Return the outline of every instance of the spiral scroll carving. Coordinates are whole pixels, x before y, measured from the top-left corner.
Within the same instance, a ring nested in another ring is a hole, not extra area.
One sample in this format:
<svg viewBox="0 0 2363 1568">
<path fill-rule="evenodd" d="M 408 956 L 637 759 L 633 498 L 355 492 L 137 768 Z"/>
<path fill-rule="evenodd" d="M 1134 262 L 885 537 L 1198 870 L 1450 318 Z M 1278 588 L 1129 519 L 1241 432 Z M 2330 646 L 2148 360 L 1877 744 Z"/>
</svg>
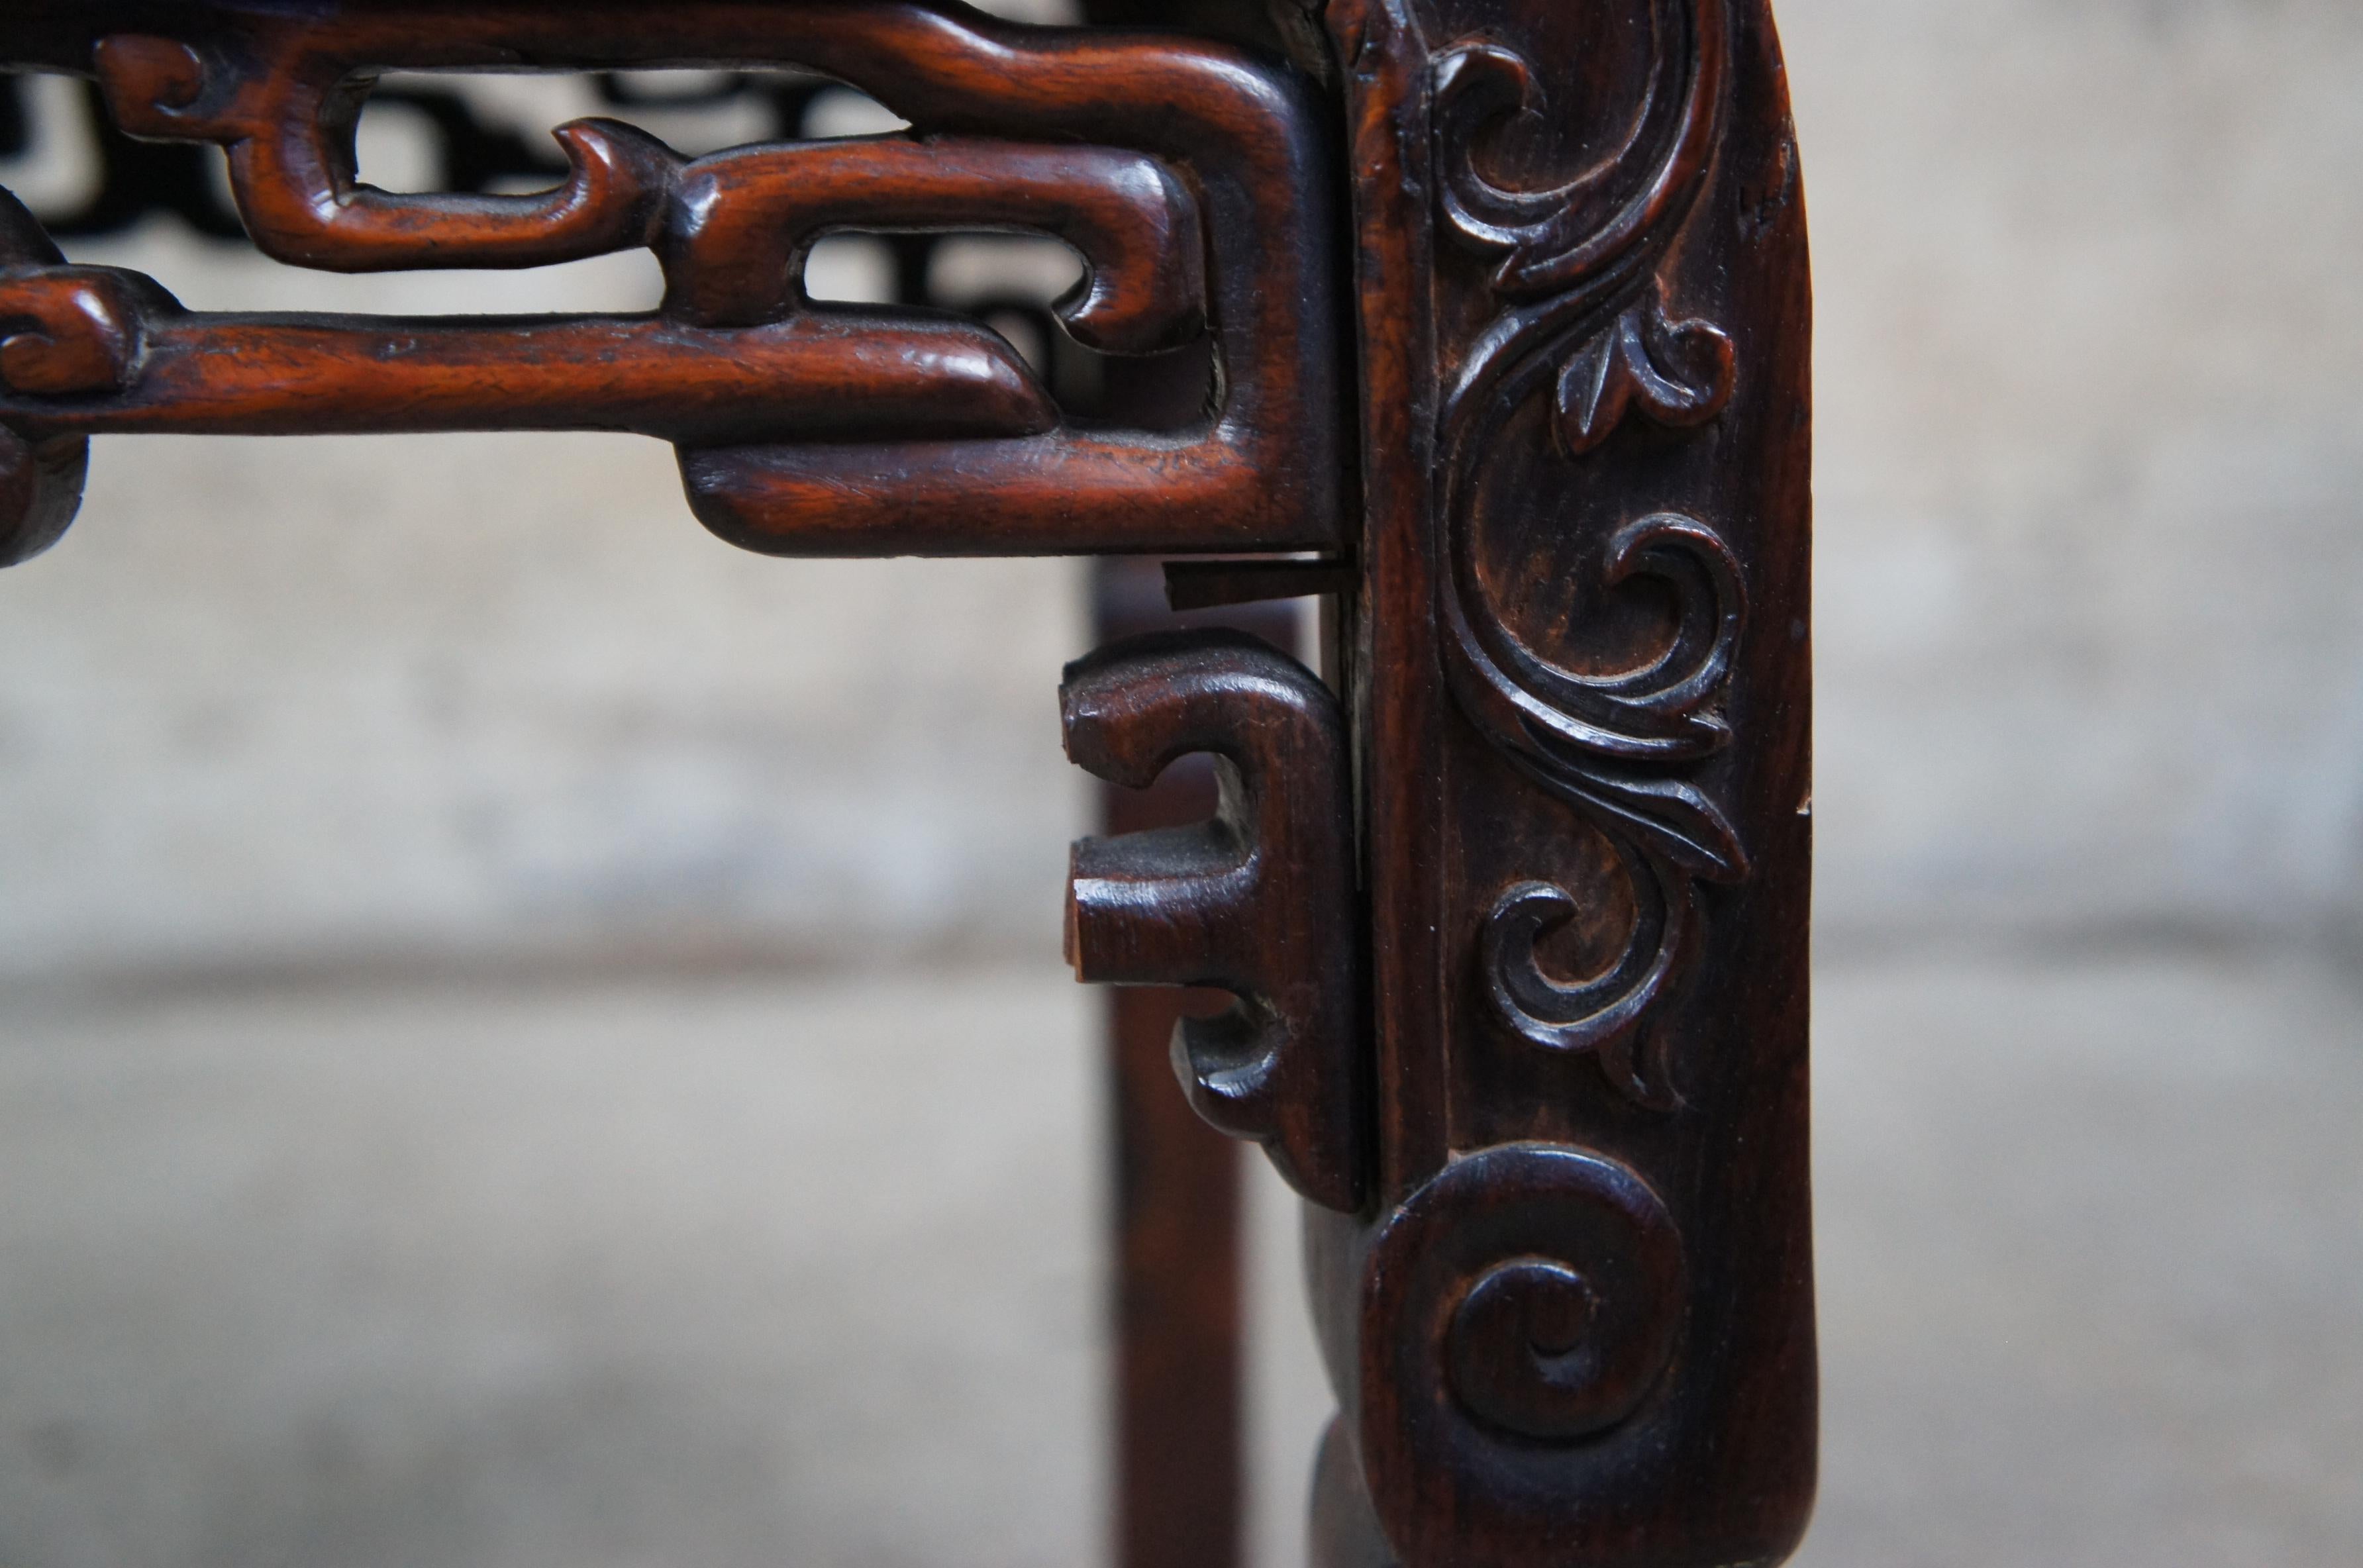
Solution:
<svg viewBox="0 0 2363 1568">
<path fill-rule="evenodd" d="M 1537 880 L 1513 886 L 1497 901 L 1481 933 L 1481 964 L 1492 1007 L 1521 1036 L 1544 1048 L 1570 1054 L 1593 1053 L 1609 1083 L 1636 1103 L 1663 1111 L 1680 1103 L 1670 1080 L 1666 1034 L 1641 1030 L 1691 955 L 1699 920 L 1694 883 L 1662 862 L 1638 856 L 1628 841 L 1614 841 L 1627 857 L 1626 874 L 1643 897 L 1636 933 L 1618 966 L 1591 981 L 1570 986 L 1544 974 L 1534 952 L 1538 939 L 1575 918 L 1577 905 L 1566 889 Z"/>
<path fill-rule="evenodd" d="M 1595 1053 L 1610 1083 L 1639 1104 L 1676 1106 L 1662 1042 L 1645 1038 L 1679 984 L 1693 945 L 1698 881 L 1734 882 L 1747 875 L 1747 855 L 1725 810 L 1697 780 L 1697 768 L 1730 738 L 1722 712 L 1747 608 L 1742 569 L 1727 542 L 1708 522 L 1669 511 L 1623 525 L 1598 556 L 1603 590 L 1649 576 L 1672 591 L 1675 632 L 1661 652 L 1640 667 L 1601 676 L 1570 668 L 1513 631 L 1478 567 L 1477 483 L 1515 412 L 1548 389 L 1554 443 L 1570 459 L 1590 455 L 1631 416 L 1680 429 L 1711 422 L 1730 401 L 1738 368 L 1730 337 L 1712 323 L 1669 315 L 1656 270 L 1705 180 L 1722 106 L 1729 50 L 1725 0 L 1648 0 L 1654 61 L 1632 132 L 1616 154 L 1565 183 L 1534 190 L 1507 187 L 1487 174 L 1489 142 L 1511 116 L 1542 111 L 1544 92 L 1527 61 L 1493 40 L 1469 42 L 1437 57 L 1435 125 L 1442 224 L 1459 242 L 1496 258 L 1489 277 L 1500 310 L 1465 348 L 1439 415 L 1448 570 L 1441 574 L 1445 671 L 1460 710 L 1528 777 L 1577 807 L 1614 845 L 1639 911 L 1625 957 L 1595 980 L 1571 985 L 1547 976 L 1535 960 L 1535 937 L 1574 912 L 1573 895 L 1542 883 L 1511 888 L 1497 903 L 1480 944 L 1483 990 L 1499 1020 L 1521 1036 L 1555 1050 Z"/>
<path fill-rule="evenodd" d="M 1396 1210 L 1375 1240 L 1364 1275 L 1363 1382 L 1365 1396 L 1419 1404 L 1362 1425 L 1373 1479 L 1448 1472 L 1512 1476 L 1528 1463 L 1548 1465 L 1549 1450 L 1599 1436 L 1636 1418 L 1647 1406 L 1680 1350 L 1689 1278 L 1681 1240 L 1662 1199 L 1634 1169 L 1599 1154 L 1554 1143 L 1516 1143 L 1492 1147 L 1453 1163 Z M 1381 1512 L 1415 1487 L 1372 1486 Z"/>
</svg>

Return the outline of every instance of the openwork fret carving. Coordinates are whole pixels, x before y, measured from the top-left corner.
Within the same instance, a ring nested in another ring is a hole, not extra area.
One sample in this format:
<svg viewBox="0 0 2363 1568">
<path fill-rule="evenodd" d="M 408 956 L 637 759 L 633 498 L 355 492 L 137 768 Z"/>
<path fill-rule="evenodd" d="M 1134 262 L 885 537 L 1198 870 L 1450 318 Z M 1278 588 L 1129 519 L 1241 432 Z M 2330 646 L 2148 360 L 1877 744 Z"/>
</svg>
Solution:
<svg viewBox="0 0 2363 1568">
<path fill-rule="evenodd" d="M 6 215 L 0 277 L 0 465 L 12 559 L 43 547 L 64 525 L 88 436 L 119 431 L 305 432 L 584 427 L 638 431 L 675 444 L 693 510 L 726 539 L 768 553 L 845 554 L 1329 548 L 1338 544 L 1334 323 L 1321 304 L 1331 220 L 1313 107 L 1299 79 L 1222 46 L 1000 24 L 954 6 L 710 0 L 682 6 L 420 5 L 360 0 L 297 10 L 255 3 L 98 6 L 28 0 L 0 20 L 0 60 L 94 75 L 126 130 L 224 149 L 239 214 L 261 249 L 288 262 L 338 271 L 538 266 L 630 248 L 653 249 L 668 279 L 664 305 L 651 315 L 411 320 L 188 312 L 150 279 L 102 269 L 65 268 L 19 208 Z M 914 124 L 907 137 L 745 147 L 692 160 L 622 122 L 590 118 L 559 127 L 567 176 L 539 194 L 397 195 L 366 185 L 354 166 L 353 128 L 376 76 L 386 70 L 609 69 L 683 62 L 802 68 L 858 86 Z M 825 232 L 965 228 L 1029 229 L 1062 238 L 1084 258 L 1086 282 L 1058 316 L 1078 342 L 1110 354 L 1154 356 L 1211 337 L 1215 365 L 1204 412 L 1174 429 L 1109 430 L 1068 418 L 1009 344 L 981 325 L 915 313 L 814 304 L 800 285 L 803 256 Z"/>
<path fill-rule="evenodd" d="M 1589 1563 L 1668 1568 L 1779 1561 L 1801 1535 L 1812 1491 L 1814 1389 L 1806 1133 L 1810 297 L 1783 73 L 1765 0 L 1343 0 L 1281 9 L 1299 70 L 1179 36 L 1017 27 L 922 0 L 19 0 L 0 13 L 0 62 L 88 76 L 132 133 L 224 150 L 240 221 L 271 255 L 332 271 L 539 265 L 644 248 L 665 273 L 664 303 L 648 315 L 427 319 L 191 312 L 142 275 L 67 263 L 25 209 L 0 196 L 0 561 L 43 548 L 72 518 L 93 434 L 560 428 L 633 430 L 675 446 L 693 511 L 723 538 L 771 554 L 1226 553 L 1170 580 L 1201 605 L 1297 591 L 1335 595 L 1321 676 L 1258 644 L 1204 633 L 1120 646 L 1070 668 L 1064 714 L 1071 756 L 1105 778 L 1143 785 L 1181 755 L 1215 756 L 1219 805 L 1204 823 L 1081 845 L 1071 878 L 1069 955 L 1087 978 L 1226 989 L 1237 1004 L 1177 1032 L 1174 1066 L 1204 1118 L 1263 1147 L 1304 1196 L 1315 1316 L 1341 1398 L 1316 1488 L 1316 1559 L 1329 1568 Z M 610 118 L 559 127 L 564 167 L 540 193 L 394 195 L 361 181 L 353 128 L 382 72 L 637 68 L 783 69 L 862 90 L 912 126 L 885 138 L 761 142 L 693 159 Z M 903 235 L 978 228 L 1054 235 L 1086 262 L 1055 322 L 1078 345 L 1195 379 L 1143 377 L 1127 428 L 1076 417 L 1004 338 L 972 319 L 811 301 L 800 277 L 814 243 L 845 228 Z M 1338 384 L 1348 277 L 1358 387 Z"/>
</svg>

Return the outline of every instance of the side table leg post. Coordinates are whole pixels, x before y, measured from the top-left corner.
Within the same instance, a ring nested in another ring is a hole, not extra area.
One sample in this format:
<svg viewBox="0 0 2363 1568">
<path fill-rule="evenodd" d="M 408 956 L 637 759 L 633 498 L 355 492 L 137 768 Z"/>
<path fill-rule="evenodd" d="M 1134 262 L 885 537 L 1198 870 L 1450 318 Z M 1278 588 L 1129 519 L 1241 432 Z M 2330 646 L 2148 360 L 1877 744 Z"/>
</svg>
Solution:
<svg viewBox="0 0 2363 1568">
<path fill-rule="evenodd" d="M 1115 1544 L 1118 1568 L 1235 1568 L 1240 1558 L 1244 1426 L 1241 1332 L 1240 1151 L 1197 1119 L 1174 1087 L 1169 1043 L 1182 1005 L 1175 992 L 1127 987 L 1108 997 L 1108 1063 L 1112 1091 L 1115 1343 Z"/>
</svg>

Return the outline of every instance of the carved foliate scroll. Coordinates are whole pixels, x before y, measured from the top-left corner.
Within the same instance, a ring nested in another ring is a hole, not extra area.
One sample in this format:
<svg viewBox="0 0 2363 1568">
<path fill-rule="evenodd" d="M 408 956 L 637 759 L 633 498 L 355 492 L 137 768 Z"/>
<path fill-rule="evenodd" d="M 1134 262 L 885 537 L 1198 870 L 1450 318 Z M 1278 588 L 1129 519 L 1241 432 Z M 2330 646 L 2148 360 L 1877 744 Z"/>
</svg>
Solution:
<svg viewBox="0 0 2363 1568">
<path fill-rule="evenodd" d="M 1485 580 L 1475 514 L 1479 477 L 1522 404 L 1547 387 L 1549 430 L 1561 453 L 1578 458 L 1603 446 L 1629 416 L 1682 429 L 1705 425 L 1727 406 L 1736 374 L 1731 338 L 1708 320 L 1667 321 L 1656 270 L 1703 182 L 1723 108 L 1728 50 L 1725 0 L 1667 0 L 1647 8 L 1654 62 L 1631 138 L 1618 155 L 1563 184 L 1504 189 L 1486 175 L 1481 148 L 1518 114 L 1547 114 L 1548 98 L 1525 59 L 1496 43 L 1464 43 L 1432 61 L 1436 170 L 1448 237 L 1488 257 L 1493 314 L 1465 348 L 1445 397 L 1439 441 L 1449 576 L 1445 593 L 1445 667 L 1460 710 L 1539 783 L 1572 802 L 1617 847 L 1621 869 L 1644 910 L 1625 959 L 1608 975 L 1579 986 L 1552 982 L 1535 957 L 1537 934 L 1573 917 L 1573 898 L 1546 882 L 1506 889 L 1489 918 L 1482 952 L 1490 1001 L 1505 1022 L 1545 1049 L 1595 1053 L 1611 1083 L 1638 1102 L 1663 1109 L 1676 1103 L 1661 1033 L 1651 1027 L 1693 956 L 1697 880 L 1734 880 L 1747 874 L 1747 852 L 1724 807 L 1699 782 L 1695 765 L 1729 741 L 1722 712 L 1747 605 L 1739 563 L 1713 522 L 1670 511 L 1622 523 L 1597 554 L 1600 587 L 1650 576 L 1670 593 L 1674 634 L 1642 662 L 1596 673 L 1569 668 L 1516 629 Z"/>
<path fill-rule="evenodd" d="M 1560 1563 L 1681 1568 L 1776 1562 L 1800 1535 L 1812 1490 L 1814 1385 L 1805 1146 L 1809 320 L 1802 206 L 1780 58 L 1764 0 L 1338 0 L 1279 17 L 1304 72 L 1182 38 L 1014 27 L 909 0 L 19 0 L 0 15 L 0 62 L 88 75 L 134 134 L 222 149 L 242 223 L 272 255 L 315 268 L 525 267 L 645 247 L 666 271 L 664 306 L 646 315 L 429 320 L 193 313 L 144 276 L 66 263 L 22 208 L 0 200 L 0 560 L 42 548 L 72 516 L 92 434 L 589 427 L 642 432 L 676 446 L 693 509 L 723 537 L 771 553 L 1318 552 L 1176 575 L 1200 603 L 1287 591 L 1336 593 L 1336 689 L 1268 651 L 1214 643 L 1124 648 L 1071 671 L 1066 718 L 1075 756 L 1104 776 L 1138 782 L 1180 750 L 1227 758 L 1222 812 L 1181 835 L 1078 850 L 1070 951 L 1087 977 L 1220 986 L 1238 1005 L 1181 1032 L 1176 1068 L 1208 1119 L 1262 1143 L 1308 1198 L 1316 1317 L 1343 1408 L 1321 1464 L 1315 1547 L 1329 1568 Z M 352 127 L 380 72 L 778 66 L 853 84 L 912 123 L 905 137 L 743 147 L 697 160 L 605 118 L 560 127 L 564 174 L 538 194 L 391 195 L 359 179 Z M 1075 341 L 1148 364 L 1204 354 L 1204 396 L 1156 428 L 1107 427 L 1071 417 L 999 335 L 959 318 L 815 304 L 801 287 L 803 258 L 826 232 L 979 227 L 1053 234 L 1085 258 L 1086 283 L 1057 314 Z M 1359 454 L 1347 452 L 1330 286 L 1351 269 Z"/>
<path fill-rule="evenodd" d="M 629 430 L 674 443 L 695 513 L 733 543 L 781 555 L 1332 548 L 1339 542 L 1335 324 L 1326 293 L 1333 220 L 1316 109 L 1302 78 L 1219 45 L 1002 24 L 954 6 L 705 0 L 685 5 L 494 3 L 24 0 L 0 17 L 0 62 L 91 75 L 132 135 L 222 148 L 240 218 L 263 251 L 296 265 L 340 271 L 537 266 L 645 247 L 665 270 L 665 303 L 651 315 L 431 320 L 192 313 L 150 279 L 105 269 L 64 267 L 18 208 L 0 226 L 0 554 L 18 559 L 54 538 L 71 502 L 77 442 L 111 432 L 271 433 L 571 428 Z M 353 130 L 379 74 L 386 71 L 607 70 L 648 64 L 790 67 L 851 83 L 913 122 L 907 136 L 743 147 L 691 160 L 623 122 L 590 118 L 557 128 L 567 172 L 539 194 L 390 194 L 360 179 Z M 1007 341 L 980 324 L 914 312 L 815 304 L 801 286 L 804 255 L 827 232 L 1023 229 L 1059 237 L 1083 258 L 1084 282 L 1056 315 L 1078 344 L 1123 357 L 1212 350 L 1204 408 L 1170 429 L 1103 428 L 1069 418 Z"/>
<path fill-rule="evenodd" d="M 1808 304 L 1793 150 L 1777 48 L 1762 0 L 1342 0 L 1325 13 L 1343 75 L 1354 164 L 1368 519 L 1352 656 L 1365 755 L 1381 1180 L 1374 1213 L 1312 1222 L 1316 1317 L 1345 1408 L 1321 1465 L 1315 1559 L 1337 1568 L 1576 1562 L 1673 1568 L 1778 1561 L 1801 1534 L 1813 1485 L 1814 1382 L 1804 1101 Z"/>
</svg>

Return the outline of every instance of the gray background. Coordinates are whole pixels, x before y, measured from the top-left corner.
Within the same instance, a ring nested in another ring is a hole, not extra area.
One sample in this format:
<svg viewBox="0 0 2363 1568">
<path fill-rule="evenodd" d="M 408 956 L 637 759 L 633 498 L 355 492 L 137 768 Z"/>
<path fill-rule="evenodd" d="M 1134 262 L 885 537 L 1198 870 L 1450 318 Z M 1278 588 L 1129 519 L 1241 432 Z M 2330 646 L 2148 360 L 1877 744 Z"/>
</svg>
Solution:
<svg viewBox="0 0 2363 1568">
<path fill-rule="evenodd" d="M 622 437 L 102 443 L 77 532 L 0 588 L 0 1559 L 13 1564 L 1063 1564 L 1093 1562 L 1101 1540 L 1100 1115 L 1090 1006 L 1056 964 L 1059 877 L 1087 798 L 1059 756 L 1052 686 L 1085 637 L 1071 563 L 769 563 L 720 547 L 686 517 L 665 449 Z M 1790 0 L 1782 6 L 1816 242 L 1818 384 L 1817 1153 L 1827 1409 L 1824 1499 L 1807 1564 L 2316 1564 L 2363 1558 L 2363 12 L 2328 0 Z M 471 310 L 634 306 L 654 293 L 645 258 L 521 276 L 358 280 L 287 273 L 156 227 L 79 254 L 151 269 L 192 304 Z M 1260 1560 L 1291 1562 L 1304 1458 L 1326 1408 L 1294 1304 L 1290 1215 L 1259 1176 L 1256 1502 Z M 54 201 L 80 177 L 68 118 L 49 111 L 40 152 L 0 179 Z M 529 127 L 584 112 L 567 83 L 508 85 L 501 110 Z M 401 177 L 400 125 L 372 126 L 364 166 Z M 830 261 L 843 293 L 876 286 L 853 252 Z"/>
</svg>

